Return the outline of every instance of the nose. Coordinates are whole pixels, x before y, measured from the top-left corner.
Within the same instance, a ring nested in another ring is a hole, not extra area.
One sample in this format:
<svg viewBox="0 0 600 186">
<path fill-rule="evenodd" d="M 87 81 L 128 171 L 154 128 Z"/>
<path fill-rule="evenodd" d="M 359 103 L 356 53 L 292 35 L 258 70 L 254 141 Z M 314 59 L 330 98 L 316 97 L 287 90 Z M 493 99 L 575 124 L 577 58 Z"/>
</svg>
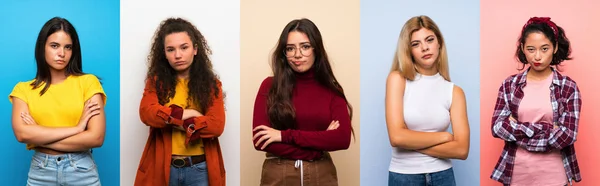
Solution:
<svg viewBox="0 0 600 186">
<path fill-rule="evenodd" d="M 425 43 L 423 44 L 421 44 L 421 48 L 423 52 L 430 50 L 429 49 L 429 44 Z"/>
<path fill-rule="evenodd" d="M 174 53 L 176 59 L 178 59 L 182 57 L 182 52 L 180 50 L 176 49 Z"/>
<path fill-rule="evenodd" d="M 297 58 L 301 58 L 302 56 L 300 49 L 296 48 L 294 50 L 294 57 Z"/>
<path fill-rule="evenodd" d="M 537 50 L 534 55 L 534 60 L 537 61 L 541 61 L 542 56 L 540 51 L 538 50 Z"/>
<path fill-rule="evenodd" d="M 59 48 L 58 51 L 58 53 L 57 53 L 59 57 L 63 58 L 65 55 L 64 48 Z"/>
</svg>

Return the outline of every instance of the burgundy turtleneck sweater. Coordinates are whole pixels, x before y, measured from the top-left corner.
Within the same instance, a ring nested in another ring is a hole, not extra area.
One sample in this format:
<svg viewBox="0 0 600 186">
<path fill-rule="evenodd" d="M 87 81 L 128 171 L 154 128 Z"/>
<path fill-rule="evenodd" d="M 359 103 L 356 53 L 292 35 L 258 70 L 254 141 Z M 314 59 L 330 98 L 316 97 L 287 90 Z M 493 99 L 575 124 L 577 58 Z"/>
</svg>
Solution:
<svg viewBox="0 0 600 186">
<path fill-rule="evenodd" d="M 297 160 L 312 160 L 320 158 L 323 151 L 333 151 L 346 149 L 349 147 L 351 139 L 351 123 L 347 107 L 346 102 L 343 98 L 319 83 L 315 80 L 313 69 L 301 74 L 296 73 L 296 83 L 293 89 L 292 101 L 296 114 L 296 129 L 290 129 L 281 131 L 282 142 L 271 143 L 263 151 L 268 152 L 280 157 Z M 273 77 L 268 77 L 262 82 L 255 101 L 253 117 L 253 128 L 262 125 L 272 127 L 267 114 L 267 97 L 273 81 Z M 335 130 L 326 131 L 332 120 L 338 120 L 341 125 Z M 254 148 L 260 150 L 262 143 Z M 253 143 L 257 142 L 258 138 Z"/>
</svg>

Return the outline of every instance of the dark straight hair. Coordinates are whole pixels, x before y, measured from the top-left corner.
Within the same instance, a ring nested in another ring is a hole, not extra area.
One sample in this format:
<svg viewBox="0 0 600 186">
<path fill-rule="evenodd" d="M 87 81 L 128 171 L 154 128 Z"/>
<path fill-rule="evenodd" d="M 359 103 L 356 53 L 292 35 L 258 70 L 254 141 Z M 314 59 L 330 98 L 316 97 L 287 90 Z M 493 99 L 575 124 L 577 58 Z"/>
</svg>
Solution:
<svg viewBox="0 0 600 186">
<path fill-rule="evenodd" d="M 314 70 L 315 77 L 316 81 L 340 96 L 346 101 L 349 114 L 352 120 L 352 107 L 347 100 L 342 87 L 338 82 L 334 75 L 325 49 L 320 31 L 314 23 L 308 19 L 305 18 L 293 20 L 286 25 L 282 31 L 275 49 L 271 57 L 271 65 L 273 72 L 273 80 L 267 102 L 267 112 L 271 123 L 274 128 L 279 130 L 292 129 L 296 128 L 295 124 L 295 111 L 292 102 L 292 94 L 295 81 L 295 73 L 288 63 L 287 58 L 284 53 L 287 43 L 288 36 L 290 32 L 298 32 L 306 34 L 313 49 L 313 53 L 315 60 L 311 70 Z"/>
<path fill-rule="evenodd" d="M 50 67 L 45 58 L 46 49 L 45 48 L 48 37 L 54 33 L 61 31 L 66 32 L 70 37 L 72 41 L 72 55 L 65 69 L 65 73 L 67 76 L 72 75 L 83 75 L 82 66 L 82 58 L 80 44 L 77 32 L 71 23 L 66 19 L 59 17 L 55 17 L 46 22 L 39 33 L 35 48 L 35 56 L 37 67 L 37 72 L 34 81 L 31 83 L 32 89 L 37 88 L 44 84 L 44 88 L 40 91 L 40 95 L 43 95 L 48 89 L 51 83 Z"/>
</svg>

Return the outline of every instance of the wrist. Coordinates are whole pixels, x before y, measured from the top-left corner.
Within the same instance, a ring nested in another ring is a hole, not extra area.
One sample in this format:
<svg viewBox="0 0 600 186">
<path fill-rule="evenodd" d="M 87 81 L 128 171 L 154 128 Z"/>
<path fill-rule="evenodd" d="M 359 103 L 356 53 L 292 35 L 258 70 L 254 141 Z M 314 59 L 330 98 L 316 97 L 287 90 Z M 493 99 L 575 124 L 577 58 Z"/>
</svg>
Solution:
<svg viewBox="0 0 600 186">
<path fill-rule="evenodd" d="M 444 135 L 444 140 L 443 138 L 444 143 L 449 142 L 453 140 L 453 135 L 451 133 L 447 132 L 445 132 Z"/>
</svg>

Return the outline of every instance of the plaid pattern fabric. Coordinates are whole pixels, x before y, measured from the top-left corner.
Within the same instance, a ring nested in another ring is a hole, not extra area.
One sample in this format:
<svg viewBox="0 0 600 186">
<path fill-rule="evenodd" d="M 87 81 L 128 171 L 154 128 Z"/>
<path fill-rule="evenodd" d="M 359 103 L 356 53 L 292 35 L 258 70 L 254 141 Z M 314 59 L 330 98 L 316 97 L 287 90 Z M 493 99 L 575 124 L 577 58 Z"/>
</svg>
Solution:
<svg viewBox="0 0 600 186">
<path fill-rule="evenodd" d="M 522 88 L 526 85 L 526 77 L 528 71 L 513 75 L 506 79 L 500 87 L 492 119 L 492 135 L 505 141 L 505 145 L 500 157 L 491 176 L 492 179 L 500 182 L 506 185 L 510 184 L 513 170 L 516 151 L 519 147 L 526 149 L 529 151 L 546 152 L 555 149 L 560 149 L 563 158 L 563 162 L 569 182 L 574 181 L 579 182 L 581 177 L 575 152 L 574 143 L 576 141 L 581 104 L 581 98 L 578 87 L 574 81 L 567 76 L 563 76 L 558 72 L 553 69 L 553 79 L 550 86 L 551 94 L 551 102 L 553 113 L 553 123 L 542 122 L 538 123 L 522 122 L 516 121 L 510 118 L 518 118 L 517 112 L 520 102 L 524 96 Z"/>
</svg>

